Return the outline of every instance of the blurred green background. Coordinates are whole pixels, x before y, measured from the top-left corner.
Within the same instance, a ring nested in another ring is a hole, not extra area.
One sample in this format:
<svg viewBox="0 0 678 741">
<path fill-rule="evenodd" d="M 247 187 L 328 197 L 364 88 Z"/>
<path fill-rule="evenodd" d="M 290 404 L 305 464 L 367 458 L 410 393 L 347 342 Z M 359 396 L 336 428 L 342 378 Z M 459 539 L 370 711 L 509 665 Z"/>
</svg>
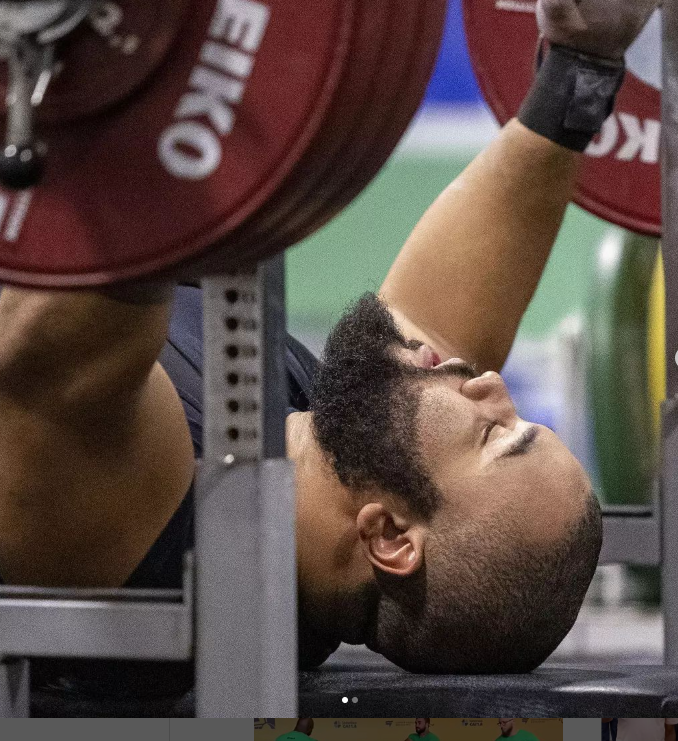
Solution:
<svg viewBox="0 0 678 741">
<path fill-rule="evenodd" d="M 422 214 L 444 188 L 459 174 L 472 158 L 473 152 L 422 154 L 405 151 L 393 157 L 374 181 L 352 205 L 318 233 L 287 252 L 288 312 L 290 332 L 322 339 L 347 303 L 365 291 L 378 289 L 400 248 Z M 539 339 L 550 333 L 566 315 L 579 312 L 586 303 L 595 265 L 595 250 L 609 225 L 575 206 L 571 205 L 538 290 L 521 325 L 519 339 Z"/>
</svg>

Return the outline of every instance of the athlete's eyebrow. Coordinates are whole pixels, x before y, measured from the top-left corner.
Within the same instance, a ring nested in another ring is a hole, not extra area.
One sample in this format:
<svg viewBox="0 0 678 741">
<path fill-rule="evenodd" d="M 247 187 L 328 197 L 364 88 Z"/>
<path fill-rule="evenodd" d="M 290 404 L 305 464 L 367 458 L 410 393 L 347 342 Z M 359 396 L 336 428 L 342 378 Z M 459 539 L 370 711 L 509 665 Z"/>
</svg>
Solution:
<svg viewBox="0 0 678 741">
<path fill-rule="evenodd" d="M 520 436 L 495 458 L 495 460 L 507 457 L 526 454 L 531 448 L 539 433 L 539 428 L 535 425 L 530 425 Z"/>
</svg>

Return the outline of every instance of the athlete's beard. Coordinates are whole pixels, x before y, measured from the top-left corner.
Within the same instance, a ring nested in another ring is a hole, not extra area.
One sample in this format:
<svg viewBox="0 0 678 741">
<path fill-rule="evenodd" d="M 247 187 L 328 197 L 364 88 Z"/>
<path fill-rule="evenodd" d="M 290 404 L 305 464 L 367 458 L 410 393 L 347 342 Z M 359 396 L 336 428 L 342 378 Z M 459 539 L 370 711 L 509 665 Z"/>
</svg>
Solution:
<svg viewBox="0 0 678 741">
<path fill-rule="evenodd" d="M 301 668 L 314 668 L 323 663 L 338 647 L 341 642 L 358 645 L 366 643 L 374 629 L 374 622 L 380 591 L 375 583 L 369 582 L 354 589 L 312 594 L 300 583 L 298 590 L 298 630 L 299 662 Z M 338 616 L 345 616 L 342 621 Z"/>
<path fill-rule="evenodd" d="M 332 464 L 341 483 L 355 492 L 375 487 L 388 491 L 406 501 L 413 510 L 429 518 L 438 506 L 440 495 L 422 459 L 415 421 L 421 389 L 416 380 L 424 374 L 412 364 L 399 360 L 398 351 L 421 345 L 421 342 L 408 342 L 399 330 L 387 306 L 375 294 L 366 294 L 344 314 L 329 336 L 320 366 L 314 380 L 310 403 L 315 439 Z"/>
</svg>

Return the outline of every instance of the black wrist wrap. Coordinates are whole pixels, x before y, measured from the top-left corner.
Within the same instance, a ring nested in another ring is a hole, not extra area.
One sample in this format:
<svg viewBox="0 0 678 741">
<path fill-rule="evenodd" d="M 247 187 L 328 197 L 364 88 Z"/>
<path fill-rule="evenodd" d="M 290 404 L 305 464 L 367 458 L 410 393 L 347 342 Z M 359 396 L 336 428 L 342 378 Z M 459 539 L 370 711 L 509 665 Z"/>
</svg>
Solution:
<svg viewBox="0 0 678 741">
<path fill-rule="evenodd" d="M 518 118 L 524 126 L 560 145 L 582 153 L 612 111 L 616 94 L 622 84 L 625 69 L 623 61 L 616 62 L 593 57 L 562 46 L 552 45 L 518 113 Z"/>
</svg>

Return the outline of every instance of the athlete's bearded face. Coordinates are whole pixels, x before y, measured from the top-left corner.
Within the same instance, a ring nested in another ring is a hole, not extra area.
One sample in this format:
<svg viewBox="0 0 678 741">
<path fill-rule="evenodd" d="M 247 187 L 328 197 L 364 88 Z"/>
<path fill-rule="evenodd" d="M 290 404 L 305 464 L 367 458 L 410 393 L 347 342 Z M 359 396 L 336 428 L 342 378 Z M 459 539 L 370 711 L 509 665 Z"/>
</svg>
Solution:
<svg viewBox="0 0 678 741">
<path fill-rule="evenodd" d="M 347 312 L 330 335 L 311 396 L 313 437 L 342 485 L 361 500 L 378 502 L 385 507 L 393 496 L 407 504 L 409 519 L 428 529 L 425 563 L 430 595 L 437 584 L 442 598 L 460 559 L 460 537 L 473 531 L 486 531 L 487 549 L 480 557 L 487 572 L 500 572 L 520 537 L 521 552 L 539 554 L 567 541 L 572 528 L 591 510 L 591 486 L 581 466 L 551 430 L 520 419 L 500 375 L 495 372 L 478 373 L 464 361 L 454 358 L 442 363 L 433 350 L 421 342 L 404 337 L 386 305 L 369 293 Z M 358 524 L 334 520 L 326 511 L 317 515 L 315 527 L 327 537 L 311 537 L 314 563 L 299 585 L 300 643 L 303 665 L 317 664 L 343 640 L 352 643 L 364 642 L 400 665 L 413 670 L 448 671 L 450 666 L 472 670 L 457 660 L 451 647 L 447 654 L 436 650 L 422 666 L 418 648 L 403 656 L 403 636 L 376 632 L 381 571 L 377 562 L 368 581 L 358 569 L 338 588 L 334 565 L 337 561 L 337 531 L 348 528 L 343 544 L 352 539 Z M 541 582 L 527 585 L 534 569 L 516 566 L 516 579 L 526 573 L 524 589 L 536 601 Z M 435 624 L 443 625 L 449 610 L 442 610 Z M 592 573 L 590 553 L 586 551 L 586 574 Z M 495 666 L 494 652 L 490 652 L 486 666 Z M 573 602 L 579 602 L 584 592 L 579 588 Z M 310 641 L 310 624 L 316 636 Z M 419 598 L 422 610 L 427 599 Z M 566 613 L 570 622 L 571 605 Z"/>
<path fill-rule="evenodd" d="M 341 483 L 357 492 L 376 488 L 397 495 L 422 517 L 430 519 L 446 502 L 458 508 L 457 516 L 477 517 L 510 509 L 529 537 L 549 534 L 554 541 L 582 509 L 583 500 L 591 486 L 581 466 L 551 430 L 520 419 L 500 374 L 489 371 L 480 375 L 460 358 L 444 362 L 424 343 L 404 338 L 387 307 L 373 294 L 364 296 L 339 322 L 328 340 L 322 365 L 316 379 L 311 402 L 316 439 L 333 464 Z M 549 507 L 544 507 L 544 492 L 549 496 Z"/>
</svg>

